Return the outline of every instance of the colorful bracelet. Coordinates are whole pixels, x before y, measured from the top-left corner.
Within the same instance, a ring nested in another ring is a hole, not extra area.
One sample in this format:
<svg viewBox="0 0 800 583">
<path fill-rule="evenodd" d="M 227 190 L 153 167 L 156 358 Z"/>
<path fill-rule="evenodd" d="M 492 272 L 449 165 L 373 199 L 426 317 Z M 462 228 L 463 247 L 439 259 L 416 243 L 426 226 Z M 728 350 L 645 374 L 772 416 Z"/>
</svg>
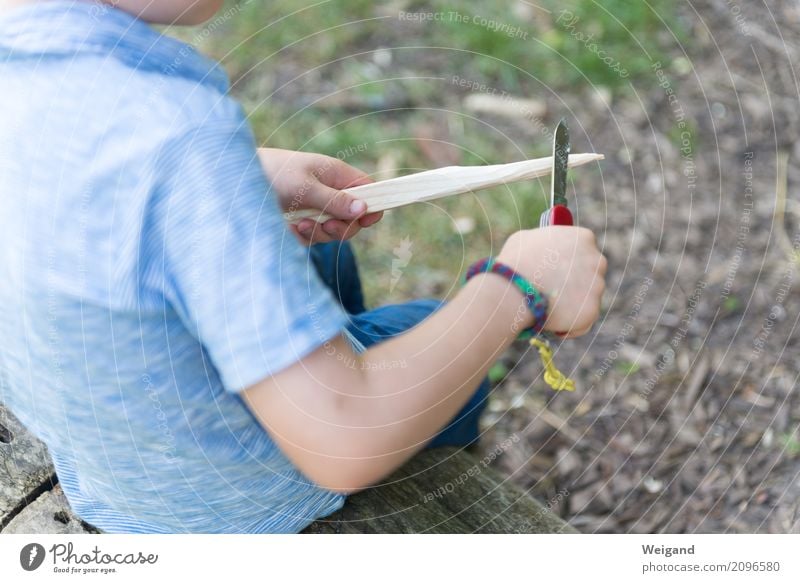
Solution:
<svg viewBox="0 0 800 583">
<path fill-rule="evenodd" d="M 505 264 L 498 262 L 493 257 L 488 257 L 475 262 L 470 266 L 465 275 L 465 282 L 480 273 L 495 273 L 510 281 L 523 293 L 528 308 L 534 316 L 534 325 L 520 333 L 519 338 L 524 340 L 541 333 L 547 317 L 548 305 L 546 297 L 537 290 L 531 283 Z"/>
</svg>

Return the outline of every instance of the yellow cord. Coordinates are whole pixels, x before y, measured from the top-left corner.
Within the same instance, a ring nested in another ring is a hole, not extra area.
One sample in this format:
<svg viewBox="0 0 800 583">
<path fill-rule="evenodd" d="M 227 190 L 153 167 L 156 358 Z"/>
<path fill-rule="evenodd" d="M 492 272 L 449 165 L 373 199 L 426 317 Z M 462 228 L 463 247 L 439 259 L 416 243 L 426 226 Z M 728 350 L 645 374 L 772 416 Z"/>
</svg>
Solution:
<svg viewBox="0 0 800 583">
<path fill-rule="evenodd" d="M 575 382 L 564 375 L 555 365 L 553 361 L 552 349 L 547 341 L 535 337 L 530 339 L 530 344 L 537 348 L 544 368 L 544 380 L 554 391 L 575 391 Z"/>
</svg>

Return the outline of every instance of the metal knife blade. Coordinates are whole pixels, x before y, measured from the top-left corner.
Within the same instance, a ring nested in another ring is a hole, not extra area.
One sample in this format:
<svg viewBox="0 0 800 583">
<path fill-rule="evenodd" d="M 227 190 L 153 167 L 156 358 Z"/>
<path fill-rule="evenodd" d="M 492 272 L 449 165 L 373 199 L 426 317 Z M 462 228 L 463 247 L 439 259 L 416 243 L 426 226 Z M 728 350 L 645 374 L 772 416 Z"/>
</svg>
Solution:
<svg viewBox="0 0 800 583">
<path fill-rule="evenodd" d="M 570 149 L 569 131 L 565 120 L 563 117 L 558 124 L 554 133 L 553 150 L 553 161 L 551 181 L 551 206 L 559 205 L 568 206 L 566 197 L 567 177 L 567 172 Z"/>
</svg>

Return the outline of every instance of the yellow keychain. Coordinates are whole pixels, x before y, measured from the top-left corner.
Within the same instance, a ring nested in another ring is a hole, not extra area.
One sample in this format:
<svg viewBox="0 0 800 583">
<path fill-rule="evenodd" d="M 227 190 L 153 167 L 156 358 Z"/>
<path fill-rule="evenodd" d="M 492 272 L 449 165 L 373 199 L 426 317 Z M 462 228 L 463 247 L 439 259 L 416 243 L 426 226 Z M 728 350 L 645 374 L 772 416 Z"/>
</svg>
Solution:
<svg viewBox="0 0 800 583">
<path fill-rule="evenodd" d="M 565 376 L 555 365 L 553 359 L 552 349 L 548 341 L 536 337 L 530 338 L 530 344 L 537 348 L 544 368 L 544 380 L 554 391 L 575 391 L 575 384 L 573 380 Z"/>
</svg>

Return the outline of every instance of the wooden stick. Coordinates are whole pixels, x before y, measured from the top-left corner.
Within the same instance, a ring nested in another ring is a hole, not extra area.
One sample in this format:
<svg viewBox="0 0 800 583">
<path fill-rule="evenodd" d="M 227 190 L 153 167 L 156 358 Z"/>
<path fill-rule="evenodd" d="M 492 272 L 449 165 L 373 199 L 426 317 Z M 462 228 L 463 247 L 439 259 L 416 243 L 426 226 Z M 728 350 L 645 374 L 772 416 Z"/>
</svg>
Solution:
<svg viewBox="0 0 800 583">
<path fill-rule="evenodd" d="M 549 175 L 552 168 L 552 156 L 512 163 L 482 166 L 453 166 L 430 170 L 346 189 L 348 193 L 366 201 L 369 213 L 393 209 L 415 203 L 435 200 L 443 197 L 490 188 L 496 186 Z M 321 222 L 333 217 L 317 209 L 303 209 L 285 213 L 286 219 L 295 224 L 303 218 L 310 218 Z M 569 155 L 569 168 L 604 159 L 603 154 L 586 153 Z"/>
</svg>

